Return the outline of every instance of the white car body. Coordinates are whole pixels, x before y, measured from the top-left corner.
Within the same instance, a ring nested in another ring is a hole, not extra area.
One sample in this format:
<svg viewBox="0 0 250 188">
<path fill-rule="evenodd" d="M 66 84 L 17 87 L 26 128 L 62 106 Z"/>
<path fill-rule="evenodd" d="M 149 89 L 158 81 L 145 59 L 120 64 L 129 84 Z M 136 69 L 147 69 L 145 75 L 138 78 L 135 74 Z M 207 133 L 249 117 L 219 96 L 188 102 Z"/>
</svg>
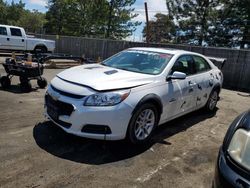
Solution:
<svg viewBox="0 0 250 188">
<path fill-rule="evenodd" d="M 205 56 L 195 53 L 179 50 L 152 48 L 130 48 L 129 50 L 148 52 L 157 52 L 161 53 L 172 54 L 172 58 L 161 73 L 157 75 L 152 75 L 133 72 L 114 68 L 97 64 L 92 64 L 79 66 L 68 69 L 58 74 L 51 82 L 46 95 L 58 101 L 72 105 L 73 109 L 68 115 L 59 115 L 58 120 L 53 119 L 47 112 L 47 107 L 45 104 L 45 116 L 51 120 L 65 131 L 78 136 L 97 139 L 118 140 L 125 138 L 130 120 L 136 108 L 144 99 L 153 98 L 159 102 L 160 116 L 159 125 L 181 116 L 190 112 L 204 107 L 212 90 L 216 87 L 220 90 L 222 86 L 223 78 L 221 71 Z M 172 67 L 179 58 L 186 55 L 202 57 L 210 66 L 209 70 L 192 75 L 187 76 L 186 78 L 181 80 L 177 79 L 168 80 L 166 79 L 170 74 Z M 123 91 L 130 90 L 128 97 L 123 101 L 116 105 L 112 106 L 84 106 L 84 102 L 88 96 L 98 93 L 106 93 L 114 91 Z M 111 134 L 104 134 L 84 132 L 82 130 L 85 125 L 104 125 L 110 127 Z M 111 72 L 113 74 L 106 74 Z M 65 122 L 67 126 L 64 126 Z"/>
<path fill-rule="evenodd" d="M 24 29 L 20 27 L 5 25 L 0 25 L 0 50 L 17 51 L 34 51 L 36 48 L 41 47 L 45 49 L 49 52 L 53 52 L 55 48 L 55 41 L 35 38 L 26 34 Z"/>
</svg>

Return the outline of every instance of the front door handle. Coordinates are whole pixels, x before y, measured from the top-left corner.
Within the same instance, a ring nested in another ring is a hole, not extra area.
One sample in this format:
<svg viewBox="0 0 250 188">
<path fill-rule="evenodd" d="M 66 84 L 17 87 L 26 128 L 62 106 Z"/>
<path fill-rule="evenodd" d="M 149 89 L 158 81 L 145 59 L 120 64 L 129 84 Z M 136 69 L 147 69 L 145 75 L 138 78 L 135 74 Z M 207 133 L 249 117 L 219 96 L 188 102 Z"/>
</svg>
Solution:
<svg viewBox="0 0 250 188">
<path fill-rule="evenodd" d="M 11 40 L 9 39 L 11 38 L 7 38 L 7 41 Z"/>
<path fill-rule="evenodd" d="M 172 103 L 170 102 L 175 102 L 176 100 L 177 99 L 173 98 L 168 102 Z"/>
<path fill-rule="evenodd" d="M 24 39 L 22 39 L 22 42 L 24 42 Z"/>
</svg>

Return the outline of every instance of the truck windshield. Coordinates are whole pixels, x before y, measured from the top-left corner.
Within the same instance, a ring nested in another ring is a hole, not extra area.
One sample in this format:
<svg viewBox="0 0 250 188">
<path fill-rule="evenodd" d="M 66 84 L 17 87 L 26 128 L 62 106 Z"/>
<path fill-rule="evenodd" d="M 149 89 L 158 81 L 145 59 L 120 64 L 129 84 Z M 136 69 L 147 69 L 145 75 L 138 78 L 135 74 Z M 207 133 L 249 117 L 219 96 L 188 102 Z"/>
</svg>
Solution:
<svg viewBox="0 0 250 188">
<path fill-rule="evenodd" d="M 172 54 L 163 53 L 146 51 L 134 50 L 126 50 L 128 51 L 123 51 L 103 61 L 102 64 L 103 65 L 129 71 L 147 74 L 156 75 L 161 73 L 164 69 L 170 60 L 173 56 Z"/>
</svg>

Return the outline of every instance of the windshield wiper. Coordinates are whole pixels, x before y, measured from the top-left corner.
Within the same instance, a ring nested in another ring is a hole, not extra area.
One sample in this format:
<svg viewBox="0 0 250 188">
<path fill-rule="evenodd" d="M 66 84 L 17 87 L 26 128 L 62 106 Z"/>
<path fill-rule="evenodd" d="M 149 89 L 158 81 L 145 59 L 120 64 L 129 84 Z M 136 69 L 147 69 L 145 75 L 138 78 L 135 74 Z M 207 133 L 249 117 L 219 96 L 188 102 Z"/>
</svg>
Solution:
<svg viewBox="0 0 250 188">
<path fill-rule="evenodd" d="M 119 67 L 112 67 L 114 68 L 127 71 L 131 71 L 130 70 L 125 68 Z"/>
<path fill-rule="evenodd" d="M 105 66 L 109 67 L 109 66 L 103 63 L 101 63 L 99 64 Z"/>
</svg>

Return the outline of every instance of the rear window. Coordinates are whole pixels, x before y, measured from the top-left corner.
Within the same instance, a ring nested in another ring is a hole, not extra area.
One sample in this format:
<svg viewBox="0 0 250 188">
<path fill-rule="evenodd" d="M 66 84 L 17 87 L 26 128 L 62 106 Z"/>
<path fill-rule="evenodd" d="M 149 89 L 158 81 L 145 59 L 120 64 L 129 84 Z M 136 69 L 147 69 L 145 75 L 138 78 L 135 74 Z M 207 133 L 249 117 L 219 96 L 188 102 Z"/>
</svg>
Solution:
<svg viewBox="0 0 250 188">
<path fill-rule="evenodd" d="M 7 31 L 6 27 L 0 27 L 0 35 L 7 35 Z"/>
<path fill-rule="evenodd" d="M 178 59 L 173 66 L 171 72 L 172 75 L 174 73 L 172 72 L 179 71 L 177 72 L 182 72 L 188 75 L 192 75 L 194 73 L 193 68 L 193 64 L 192 57 L 188 55 L 184 55 L 179 58 Z"/>
<path fill-rule="evenodd" d="M 22 35 L 21 30 L 16 28 L 10 28 L 11 34 L 13 36 L 20 36 L 21 38 Z"/>
<path fill-rule="evenodd" d="M 193 56 L 194 61 L 195 65 L 196 73 L 204 72 L 210 70 L 211 68 L 207 61 L 203 58 L 198 56 Z"/>
</svg>

